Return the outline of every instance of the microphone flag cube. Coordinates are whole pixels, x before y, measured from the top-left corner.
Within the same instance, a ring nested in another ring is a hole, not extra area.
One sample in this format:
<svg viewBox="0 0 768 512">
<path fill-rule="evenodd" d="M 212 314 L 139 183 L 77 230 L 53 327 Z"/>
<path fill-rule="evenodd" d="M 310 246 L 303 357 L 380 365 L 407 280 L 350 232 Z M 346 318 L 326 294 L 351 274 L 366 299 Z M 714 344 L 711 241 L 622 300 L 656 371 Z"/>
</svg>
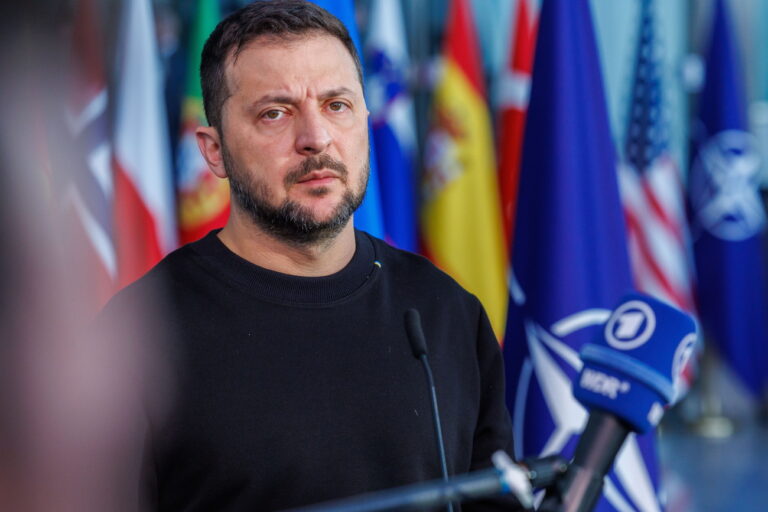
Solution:
<svg viewBox="0 0 768 512">
<path fill-rule="evenodd" d="M 584 345 L 580 353 L 583 366 L 573 385 L 574 396 L 587 408 L 597 408 L 613 414 L 627 422 L 634 432 L 644 433 L 654 428 L 663 416 L 664 408 L 676 399 L 676 382 L 692 353 L 698 338 L 696 324 L 691 316 L 669 305 L 647 296 L 634 293 L 624 297 L 592 342 Z"/>
</svg>

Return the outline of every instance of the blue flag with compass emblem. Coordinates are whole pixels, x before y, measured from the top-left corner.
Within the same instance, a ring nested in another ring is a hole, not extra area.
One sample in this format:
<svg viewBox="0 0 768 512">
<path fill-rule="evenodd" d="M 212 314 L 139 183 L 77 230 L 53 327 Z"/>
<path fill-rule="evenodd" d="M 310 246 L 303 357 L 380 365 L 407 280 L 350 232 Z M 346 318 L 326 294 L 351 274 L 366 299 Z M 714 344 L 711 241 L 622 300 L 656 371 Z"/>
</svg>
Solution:
<svg viewBox="0 0 768 512">
<path fill-rule="evenodd" d="M 764 392 L 768 376 L 768 334 L 766 323 L 766 291 L 764 270 L 763 239 L 765 232 L 765 213 L 759 190 L 759 170 L 761 164 L 754 137 L 747 132 L 745 89 L 738 59 L 738 53 L 725 2 L 718 0 L 715 5 L 706 64 L 705 84 L 699 98 L 698 120 L 693 133 L 697 150 L 693 156 L 689 184 L 689 195 L 691 210 L 691 227 L 697 271 L 697 295 L 701 322 L 706 338 L 749 390 L 758 397 Z"/>
<path fill-rule="evenodd" d="M 623 295 L 632 289 L 623 212 L 617 181 L 617 159 L 609 127 L 602 81 L 588 0 L 544 0 L 542 5 L 522 158 L 510 290 L 509 314 L 504 346 L 507 375 L 509 408 L 514 420 L 516 457 L 541 456 L 558 453 L 570 459 L 588 413 L 573 397 L 570 384 L 582 366 L 578 353 L 583 345 L 591 340 Z M 597 510 L 662 510 L 657 497 L 658 472 L 653 435 L 640 436 L 630 434 L 607 479 Z"/>
</svg>

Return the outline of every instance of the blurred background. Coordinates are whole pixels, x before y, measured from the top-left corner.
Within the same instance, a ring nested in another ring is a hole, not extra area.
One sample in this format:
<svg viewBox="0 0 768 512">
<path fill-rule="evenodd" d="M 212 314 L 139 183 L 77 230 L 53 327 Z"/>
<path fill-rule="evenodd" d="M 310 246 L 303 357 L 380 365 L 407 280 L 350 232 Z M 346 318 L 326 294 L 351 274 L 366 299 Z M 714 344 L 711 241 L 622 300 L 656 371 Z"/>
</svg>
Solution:
<svg viewBox="0 0 768 512">
<path fill-rule="evenodd" d="M 678 384 L 680 400 L 667 412 L 657 434 L 648 471 L 657 503 L 649 504 L 620 483 L 633 477 L 617 475 L 617 492 L 606 509 L 690 511 L 761 510 L 768 508 L 768 439 L 765 256 L 765 193 L 768 177 L 768 2 L 751 0 L 317 0 L 347 24 L 363 57 L 372 139 L 372 172 L 367 198 L 354 220 L 357 226 L 401 248 L 426 255 L 483 301 L 511 366 L 527 360 L 506 321 L 521 303 L 513 299 L 521 272 L 558 276 L 569 266 L 587 269 L 588 287 L 616 277 L 596 259 L 575 261 L 583 252 L 547 242 L 556 224 L 583 245 L 606 248 L 612 259 L 621 259 L 633 286 L 695 314 L 702 337 Z M 0 415 L 0 446 L 15 447 L 0 459 L 0 500 L 41 508 L 70 500 L 72 510 L 121 508 L 113 503 L 71 497 L 97 494 L 105 474 L 91 467 L 72 474 L 63 449 L 60 464 L 51 468 L 46 453 L 53 446 L 84 441 L 75 420 L 65 434 L 52 435 L 73 409 L 48 407 L 53 403 L 80 402 L 94 426 L 87 435 L 107 438 L 91 455 L 111 460 L 135 441 L 136 433 L 93 418 L 116 414 L 107 404 L 117 397 L 130 402 L 134 371 L 147 365 L 145 348 L 103 350 L 105 333 L 94 334 L 88 325 L 113 293 L 138 278 L 168 252 L 223 225 L 228 215 L 229 185 L 208 172 L 194 142 L 194 126 L 205 123 L 198 77 L 199 54 L 206 37 L 221 18 L 247 2 L 239 0 L 33 0 L 22 6 L 3 6 L 1 97 L 2 232 L 7 239 L 1 260 L 3 335 L 0 405 L 10 414 Z M 30 504 L 16 481 L 49 481 L 54 501 Z M 536 418 L 521 419 L 517 374 L 510 374 L 509 404 L 514 418 L 533 428 Z M 517 457 L 542 454 L 553 447 L 529 444 L 519 440 Z M 541 421 L 542 430 L 558 424 L 552 404 L 544 396 L 549 416 Z M 536 258 L 541 247 L 562 249 L 565 254 Z M 555 303 L 572 289 L 547 288 Z M 103 367 L 120 359 L 118 374 L 104 375 Z M 107 390 L 82 402 L 82 389 Z M 130 333 L 108 335 L 114 347 Z M 149 311 L 137 311 L 135 321 L 144 321 Z"/>
</svg>

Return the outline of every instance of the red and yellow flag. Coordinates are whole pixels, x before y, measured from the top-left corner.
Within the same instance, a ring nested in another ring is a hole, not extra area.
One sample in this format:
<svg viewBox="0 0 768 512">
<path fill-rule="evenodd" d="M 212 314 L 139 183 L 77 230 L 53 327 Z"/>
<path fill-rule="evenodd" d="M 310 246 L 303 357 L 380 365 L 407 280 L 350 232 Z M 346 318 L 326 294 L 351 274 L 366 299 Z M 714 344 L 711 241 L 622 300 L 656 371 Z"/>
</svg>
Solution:
<svg viewBox="0 0 768 512">
<path fill-rule="evenodd" d="M 198 148 L 195 136 L 195 129 L 206 122 L 203 108 L 202 93 L 199 77 L 200 57 L 204 43 L 220 19 L 218 4 L 217 0 L 198 0 L 195 19 L 189 45 L 189 61 L 182 115 L 182 130 L 178 151 L 179 176 L 177 193 L 178 198 L 179 234 L 181 244 L 197 240 L 213 229 L 223 227 L 229 217 L 229 181 L 220 179 L 210 171 Z"/>
<path fill-rule="evenodd" d="M 427 140 L 426 166 L 424 178 L 424 198 L 421 217 L 424 252 L 437 265 L 452 276 L 464 287 L 479 298 L 487 311 L 496 335 L 500 340 L 503 333 L 507 306 L 507 289 L 506 278 L 507 258 L 503 237 L 490 114 L 487 106 L 476 36 L 467 0 L 453 0 L 449 10 L 443 54 L 443 67 L 434 97 L 432 125 Z"/>
</svg>

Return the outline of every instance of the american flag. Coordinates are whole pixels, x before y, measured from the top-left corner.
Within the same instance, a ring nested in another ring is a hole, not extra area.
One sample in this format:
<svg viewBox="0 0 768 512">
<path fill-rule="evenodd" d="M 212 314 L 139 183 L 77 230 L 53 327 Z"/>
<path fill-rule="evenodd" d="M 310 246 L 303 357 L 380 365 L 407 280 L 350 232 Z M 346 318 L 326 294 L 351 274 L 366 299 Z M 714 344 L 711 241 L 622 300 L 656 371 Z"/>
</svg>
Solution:
<svg viewBox="0 0 768 512">
<path fill-rule="evenodd" d="M 630 258 L 635 285 L 641 290 L 686 311 L 694 312 L 693 283 L 690 261 L 690 242 L 685 214 L 683 186 L 679 169 L 669 152 L 669 128 L 665 113 L 659 51 L 655 35 L 652 0 L 644 0 L 641 4 L 640 26 L 636 51 L 634 80 L 632 85 L 629 121 L 624 150 L 624 162 L 620 165 L 619 180 L 627 227 Z"/>
</svg>

